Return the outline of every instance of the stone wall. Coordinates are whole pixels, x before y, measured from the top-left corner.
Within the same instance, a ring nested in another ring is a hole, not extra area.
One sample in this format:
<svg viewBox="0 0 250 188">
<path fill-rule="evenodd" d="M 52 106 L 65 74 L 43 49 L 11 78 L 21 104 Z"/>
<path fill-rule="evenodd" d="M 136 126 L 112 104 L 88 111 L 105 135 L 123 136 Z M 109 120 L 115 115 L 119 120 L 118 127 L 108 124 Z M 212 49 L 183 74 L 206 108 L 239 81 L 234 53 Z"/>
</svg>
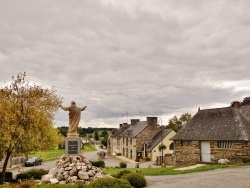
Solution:
<svg viewBox="0 0 250 188">
<path fill-rule="evenodd" d="M 216 162 L 220 159 L 227 159 L 234 163 L 241 162 L 242 162 L 247 159 L 250 159 L 250 144 L 249 142 L 241 141 L 233 142 L 233 148 L 218 148 L 217 145 L 217 141 L 212 141 L 214 142 L 210 142 L 211 148 L 211 158 L 212 162 Z"/>
<path fill-rule="evenodd" d="M 233 147 L 231 148 L 218 148 L 218 141 L 210 141 L 211 155 L 211 163 L 217 163 L 219 159 L 226 159 L 230 160 L 231 163 L 244 162 L 250 162 L 250 142 L 246 141 L 241 141 L 233 142 Z M 175 145 L 174 154 L 172 155 L 166 155 L 165 158 L 165 164 L 168 165 L 174 165 L 178 166 L 187 165 L 192 165 L 194 164 L 201 163 L 201 158 L 200 141 L 192 141 L 192 145 L 190 146 L 181 146 L 181 141 L 174 141 Z"/>
<path fill-rule="evenodd" d="M 175 144 L 175 150 L 174 152 L 176 160 L 176 165 L 192 165 L 197 163 L 200 162 L 200 154 L 199 141 L 192 141 L 192 145 L 190 146 L 181 146 L 181 141 L 176 141 Z"/>
<path fill-rule="evenodd" d="M 160 128 L 156 126 L 147 126 L 142 132 L 137 135 L 136 140 L 136 149 L 137 151 L 141 151 L 143 150 L 145 141 L 152 139 L 160 130 Z"/>
</svg>

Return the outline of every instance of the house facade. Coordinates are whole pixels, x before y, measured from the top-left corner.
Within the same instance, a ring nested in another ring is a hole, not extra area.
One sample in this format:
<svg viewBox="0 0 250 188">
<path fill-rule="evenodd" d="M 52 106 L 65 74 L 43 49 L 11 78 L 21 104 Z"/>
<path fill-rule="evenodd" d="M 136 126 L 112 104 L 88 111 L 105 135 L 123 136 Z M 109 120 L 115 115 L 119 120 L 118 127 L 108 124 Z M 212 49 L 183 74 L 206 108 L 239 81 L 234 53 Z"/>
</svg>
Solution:
<svg viewBox="0 0 250 188">
<path fill-rule="evenodd" d="M 159 158 L 159 156 L 163 157 L 164 156 L 167 154 L 173 154 L 174 149 L 174 145 L 173 140 L 169 140 L 177 133 L 174 130 L 170 129 L 166 129 L 162 128 L 159 133 L 156 134 L 152 139 L 145 142 L 144 149 L 144 156 L 150 158 L 151 161 L 157 161 Z M 162 150 L 159 150 L 159 146 L 162 144 L 166 146 L 166 149 Z"/>
<path fill-rule="evenodd" d="M 167 129 L 162 130 L 158 124 L 157 117 L 147 117 L 147 121 L 141 121 L 138 119 L 131 119 L 131 124 L 120 124 L 120 127 L 115 134 L 109 136 L 109 141 L 110 153 L 113 155 L 121 155 L 129 159 L 133 160 L 138 161 L 143 158 L 147 157 L 151 160 L 156 160 L 158 154 L 159 156 L 158 145 L 163 142 L 167 147 L 163 154 L 171 152 L 169 147 L 173 141 L 168 140 L 176 133 L 173 130 Z M 149 145 L 150 142 L 150 147 Z"/>
<path fill-rule="evenodd" d="M 202 162 L 205 163 L 217 163 L 219 159 L 227 159 L 233 162 L 241 162 L 250 161 L 250 106 L 240 106 L 240 102 L 233 102 L 231 107 L 218 108 L 212 109 L 199 110 L 185 126 L 172 138 L 174 142 L 175 147 L 173 155 L 168 155 L 165 160 L 166 160 L 167 164 L 174 165 L 188 165 Z"/>
<path fill-rule="evenodd" d="M 120 126 L 119 129 L 109 135 L 107 147 L 108 153 L 110 155 L 122 155 L 122 146 L 121 148 L 122 140 L 123 140 L 121 135 L 125 132 L 124 131 L 130 127 L 130 125 L 126 123 L 125 123 L 118 125 Z"/>
</svg>

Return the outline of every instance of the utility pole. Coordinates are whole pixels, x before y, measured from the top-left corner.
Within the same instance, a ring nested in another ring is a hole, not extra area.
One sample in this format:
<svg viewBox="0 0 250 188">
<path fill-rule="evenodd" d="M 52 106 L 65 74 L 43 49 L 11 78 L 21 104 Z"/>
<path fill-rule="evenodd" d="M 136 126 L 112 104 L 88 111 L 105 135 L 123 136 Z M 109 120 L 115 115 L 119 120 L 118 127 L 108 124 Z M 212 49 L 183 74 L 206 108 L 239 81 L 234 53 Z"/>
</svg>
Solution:
<svg viewBox="0 0 250 188">
<path fill-rule="evenodd" d="M 140 116 L 140 121 L 141 119 L 141 114 L 144 112 L 140 111 L 139 110 Z"/>
</svg>

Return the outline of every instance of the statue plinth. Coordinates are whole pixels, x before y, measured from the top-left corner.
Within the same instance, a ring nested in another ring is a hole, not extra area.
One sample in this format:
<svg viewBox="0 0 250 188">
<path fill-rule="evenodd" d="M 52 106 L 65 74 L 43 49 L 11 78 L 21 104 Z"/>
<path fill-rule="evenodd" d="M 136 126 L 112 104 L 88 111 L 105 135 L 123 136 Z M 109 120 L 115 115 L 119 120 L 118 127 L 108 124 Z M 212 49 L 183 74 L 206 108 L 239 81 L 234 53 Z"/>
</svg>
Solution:
<svg viewBox="0 0 250 188">
<path fill-rule="evenodd" d="M 75 133 L 67 133 L 67 137 L 79 137 L 79 134 Z"/>
<path fill-rule="evenodd" d="M 65 156 L 79 156 L 81 155 L 81 151 L 82 141 L 80 137 L 71 135 L 72 136 L 67 135 L 67 137 L 65 139 Z"/>
</svg>

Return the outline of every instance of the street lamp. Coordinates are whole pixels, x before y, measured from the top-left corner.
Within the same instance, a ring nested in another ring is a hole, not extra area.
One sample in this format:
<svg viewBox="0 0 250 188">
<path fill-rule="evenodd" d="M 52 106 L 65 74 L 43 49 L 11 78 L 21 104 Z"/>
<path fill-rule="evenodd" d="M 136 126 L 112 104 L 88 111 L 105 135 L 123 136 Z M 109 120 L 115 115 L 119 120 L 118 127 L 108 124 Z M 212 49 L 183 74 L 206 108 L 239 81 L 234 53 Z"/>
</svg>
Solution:
<svg viewBox="0 0 250 188">
<path fill-rule="evenodd" d="M 161 117 L 157 117 L 159 118 L 161 122 L 160 126 L 161 132 L 161 145 L 163 145 L 163 137 L 162 133 L 163 133 L 162 125 L 162 121 Z M 163 163 L 163 150 L 161 147 L 160 152 L 160 162 L 162 166 Z"/>
</svg>

